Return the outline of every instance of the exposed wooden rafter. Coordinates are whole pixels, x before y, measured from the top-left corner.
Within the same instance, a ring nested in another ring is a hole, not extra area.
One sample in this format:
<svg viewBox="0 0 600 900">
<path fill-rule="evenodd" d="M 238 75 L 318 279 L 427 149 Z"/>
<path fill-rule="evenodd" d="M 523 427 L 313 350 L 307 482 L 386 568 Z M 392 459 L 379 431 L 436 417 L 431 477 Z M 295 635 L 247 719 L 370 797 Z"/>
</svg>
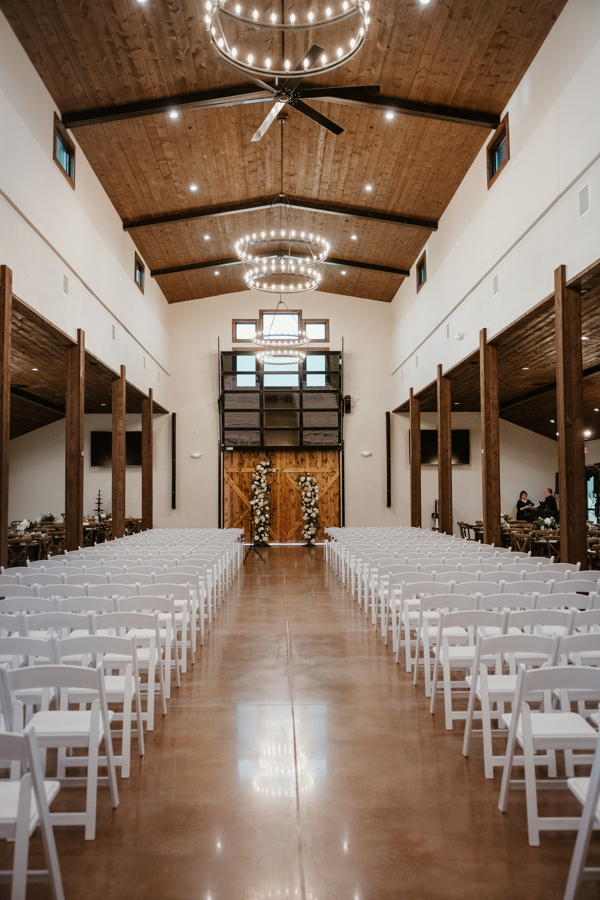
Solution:
<svg viewBox="0 0 600 900">
<path fill-rule="evenodd" d="M 84 110 L 64 115 L 62 120 L 65 127 L 71 129 L 152 115 L 165 114 L 172 110 L 193 109 L 206 109 L 266 102 L 272 102 L 273 94 L 263 90 L 257 90 L 254 84 L 244 85 L 196 92 L 108 107 Z M 501 121 L 499 115 L 484 111 L 427 103 L 388 96 L 374 96 L 339 97 L 335 87 L 331 87 L 331 96 L 325 95 L 323 86 L 318 86 L 312 99 L 374 109 L 388 109 L 400 114 L 445 121 L 489 129 L 496 129 Z"/>
<path fill-rule="evenodd" d="M 376 222 L 383 222 L 392 225 L 423 229 L 429 231 L 436 231 L 438 227 L 438 220 L 410 216 L 393 214 L 362 207 L 356 207 L 312 201 L 305 199 L 289 197 L 286 195 L 285 201 L 282 197 L 269 197 L 238 203 L 207 207 L 124 221 L 123 228 L 127 231 L 174 223 L 205 219 L 209 219 L 283 206 L 285 204 L 299 210 L 305 210 L 330 215 L 351 217 Z"/>
<path fill-rule="evenodd" d="M 175 274 L 188 271 L 210 268 L 221 268 L 243 264 L 237 256 L 214 260 L 207 260 L 173 267 L 151 270 L 150 275 L 154 277 Z M 365 269 L 405 277 L 411 275 L 409 270 L 377 265 L 369 263 L 335 258 L 329 258 L 319 265 Z"/>
</svg>

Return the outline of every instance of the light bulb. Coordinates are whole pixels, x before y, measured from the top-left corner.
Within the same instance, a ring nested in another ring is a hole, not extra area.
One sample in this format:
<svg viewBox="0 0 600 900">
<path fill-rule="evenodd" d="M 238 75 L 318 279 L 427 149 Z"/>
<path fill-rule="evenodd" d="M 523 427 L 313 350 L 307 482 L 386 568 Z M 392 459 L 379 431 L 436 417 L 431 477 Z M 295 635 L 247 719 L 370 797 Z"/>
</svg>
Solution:
<svg viewBox="0 0 600 900">
<path fill-rule="evenodd" d="M 326 10 L 326 16 L 328 19 L 331 15 L 331 8 L 328 7 Z"/>
<path fill-rule="evenodd" d="M 248 61 L 249 65 L 252 65 L 253 61 L 253 56 L 254 55 L 250 54 L 248 56 Z"/>
<path fill-rule="evenodd" d="M 294 24 L 296 19 L 296 17 L 294 13 L 292 13 L 290 17 L 290 20 L 292 24 Z"/>
<path fill-rule="evenodd" d="M 342 5 L 344 11 L 346 11 L 348 7 L 348 3 L 347 0 L 344 0 L 343 4 Z"/>
<path fill-rule="evenodd" d="M 314 14 L 311 10 L 308 14 L 309 23 L 310 22 L 312 22 L 314 18 Z"/>
<path fill-rule="evenodd" d="M 222 48 L 223 48 L 224 44 L 224 41 L 222 37 L 219 37 L 217 42 L 219 47 Z"/>
<path fill-rule="evenodd" d="M 326 54 L 323 54 L 321 57 L 321 62 L 323 66 L 326 64 L 327 60 L 327 58 Z"/>
<path fill-rule="evenodd" d="M 338 58 L 341 58 L 343 54 L 343 52 L 342 48 L 338 48 L 337 50 L 337 54 Z"/>
<path fill-rule="evenodd" d="M 259 11 L 255 10 L 253 12 L 253 17 L 255 21 L 258 19 L 258 12 Z"/>
<path fill-rule="evenodd" d="M 309 65 L 309 60 L 305 58 L 303 61 L 303 65 L 305 69 L 307 69 Z"/>
<path fill-rule="evenodd" d="M 290 62 L 291 61 L 287 60 L 285 62 L 285 67 L 286 71 L 289 71 L 290 66 Z"/>
<path fill-rule="evenodd" d="M 236 58 L 237 54 L 237 48 L 233 47 L 231 51 L 231 54 L 233 58 Z"/>
<path fill-rule="evenodd" d="M 272 59 L 268 58 L 266 60 L 266 68 L 269 69 L 270 69 L 271 64 L 271 60 Z"/>
<path fill-rule="evenodd" d="M 238 3 L 235 8 L 236 13 L 239 14 L 241 13 L 241 7 Z"/>
</svg>

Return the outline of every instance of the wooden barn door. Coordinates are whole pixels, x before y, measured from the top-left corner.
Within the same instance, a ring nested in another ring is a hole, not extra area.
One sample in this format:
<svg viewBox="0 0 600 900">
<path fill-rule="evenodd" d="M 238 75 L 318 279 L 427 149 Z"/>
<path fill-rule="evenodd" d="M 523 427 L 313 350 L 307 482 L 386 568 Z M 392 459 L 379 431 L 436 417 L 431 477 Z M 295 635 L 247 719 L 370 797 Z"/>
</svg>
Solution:
<svg viewBox="0 0 600 900">
<path fill-rule="evenodd" d="M 241 450 L 224 452 L 224 527 L 244 528 L 246 541 L 250 541 L 250 517 L 251 481 L 256 464 L 267 458 L 271 459 L 278 471 L 270 492 L 271 520 L 271 542 L 298 542 L 302 540 L 301 494 L 295 479 L 306 472 L 316 478 L 319 486 L 319 514 L 320 524 L 316 540 L 323 541 L 324 527 L 339 527 L 340 489 L 339 457 L 337 450 L 289 451 L 261 451 Z"/>
</svg>

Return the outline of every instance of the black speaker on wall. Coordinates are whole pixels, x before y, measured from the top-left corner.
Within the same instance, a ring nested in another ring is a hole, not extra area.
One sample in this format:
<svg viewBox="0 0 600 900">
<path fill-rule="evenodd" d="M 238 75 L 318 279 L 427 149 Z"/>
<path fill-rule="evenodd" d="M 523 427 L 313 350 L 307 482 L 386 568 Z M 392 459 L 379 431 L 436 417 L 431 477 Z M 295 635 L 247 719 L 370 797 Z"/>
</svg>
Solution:
<svg viewBox="0 0 600 900">
<path fill-rule="evenodd" d="M 392 504 L 391 493 L 391 416 L 390 412 L 386 412 L 386 471 L 387 493 L 387 508 L 390 508 Z"/>
<path fill-rule="evenodd" d="M 350 414 L 352 410 L 352 399 L 350 395 L 346 395 L 343 399 L 344 409 L 344 414 Z"/>
<path fill-rule="evenodd" d="M 555 490 L 554 492 L 557 496 L 559 493 L 559 474 L 557 471 L 555 474 Z"/>
<path fill-rule="evenodd" d="M 172 431 L 171 435 L 172 451 L 172 509 L 176 509 L 176 413 L 172 413 Z"/>
</svg>

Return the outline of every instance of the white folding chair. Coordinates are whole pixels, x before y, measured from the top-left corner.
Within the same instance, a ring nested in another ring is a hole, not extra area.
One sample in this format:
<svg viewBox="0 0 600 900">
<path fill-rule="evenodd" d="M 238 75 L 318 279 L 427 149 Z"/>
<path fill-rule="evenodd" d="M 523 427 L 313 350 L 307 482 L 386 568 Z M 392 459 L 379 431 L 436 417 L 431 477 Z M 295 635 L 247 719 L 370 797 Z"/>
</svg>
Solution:
<svg viewBox="0 0 600 900">
<path fill-rule="evenodd" d="M 44 780 L 40 765 L 36 735 L 34 729 L 28 727 L 23 734 L 0 733 L 0 758 L 17 764 L 20 769 L 26 772 L 17 780 L 0 779 L 0 838 L 14 842 L 12 871 L 0 871 L 0 883 L 11 884 L 11 900 L 25 900 L 28 881 L 49 883 L 53 900 L 64 900 L 60 870 L 50 815 L 49 806 L 61 788 L 59 782 L 54 780 Z M 39 824 L 40 828 L 47 868 L 43 870 L 28 870 L 29 838 Z"/>
<path fill-rule="evenodd" d="M 593 829 L 600 829 L 600 741 L 596 747 L 592 769 L 589 778 L 580 777 L 568 779 L 567 786 L 583 807 L 563 900 L 576 900 L 583 880 L 590 881 L 600 881 L 600 867 L 586 867 L 585 864 Z"/>
</svg>

